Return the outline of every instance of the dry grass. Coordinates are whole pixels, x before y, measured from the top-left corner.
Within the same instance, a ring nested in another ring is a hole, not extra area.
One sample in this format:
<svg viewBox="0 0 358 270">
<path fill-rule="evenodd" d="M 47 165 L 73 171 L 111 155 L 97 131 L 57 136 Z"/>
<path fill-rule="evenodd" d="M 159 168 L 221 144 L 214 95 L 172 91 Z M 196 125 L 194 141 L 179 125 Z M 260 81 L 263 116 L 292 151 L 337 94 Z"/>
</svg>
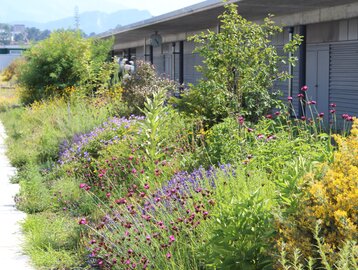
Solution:
<svg viewBox="0 0 358 270">
<path fill-rule="evenodd" d="M 2 76 L 0 76 L 0 112 L 5 111 L 10 108 L 19 104 L 18 90 L 17 89 L 15 84 L 11 82 L 4 82 Z"/>
</svg>

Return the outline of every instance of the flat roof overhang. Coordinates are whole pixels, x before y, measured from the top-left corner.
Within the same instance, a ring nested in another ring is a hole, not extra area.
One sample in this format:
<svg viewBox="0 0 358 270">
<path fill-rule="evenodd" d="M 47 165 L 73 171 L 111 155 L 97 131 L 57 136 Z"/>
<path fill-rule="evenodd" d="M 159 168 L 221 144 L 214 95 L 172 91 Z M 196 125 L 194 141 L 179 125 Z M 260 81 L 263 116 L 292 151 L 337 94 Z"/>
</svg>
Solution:
<svg viewBox="0 0 358 270">
<path fill-rule="evenodd" d="M 123 49 L 134 46 L 134 44 L 141 42 L 143 46 L 144 40 L 149 38 L 156 31 L 164 37 L 166 36 L 177 35 L 181 33 L 191 33 L 206 29 L 211 29 L 216 27 L 218 23 L 218 17 L 224 10 L 224 3 L 220 0 L 210 0 L 159 16 L 129 25 L 112 32 L 108 32 L 98 35 L 99 38 L 115 37 L 115 50 Z M 350 4 L 358 2 L 357 0 L 264 0 L 235 0 L 237 1 L 227 1 L 231 3 L 238 3 L 238 9 L 240 14 L 247 19 L 254 21 L 258 21 L 263 19 L 269 14 L 273 14 L 281 22 L 279 18 L 286 18 L 281 21 L 285 24 L 287 22 L 287 15 L 300 13 L 304 14 L 306 12 Z"/>
</svg>

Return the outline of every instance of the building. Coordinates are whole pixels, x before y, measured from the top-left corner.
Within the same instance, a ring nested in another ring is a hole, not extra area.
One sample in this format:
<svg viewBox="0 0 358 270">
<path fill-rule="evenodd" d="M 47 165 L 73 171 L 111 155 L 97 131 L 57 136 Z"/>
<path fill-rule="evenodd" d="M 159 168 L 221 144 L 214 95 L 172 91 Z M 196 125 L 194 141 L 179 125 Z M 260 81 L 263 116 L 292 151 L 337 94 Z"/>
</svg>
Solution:
<svg viewBox="0 0 358 270">
<path fill-rule="evenodd" d="M 7 45 L 1 46 L 0 44 L 0 72 L 8 66 L 9 66 L 12 61 L 22 55 L 22 53 L 26 48 L 22 46 L 12 45 Z"/>
<path fill-rule="evenodd" d="M 299 63 L 291 70 L 294 77 L 290 82 L 279 83 L 279 85 L 285 96 L 296 96 L 299 92 L 300 87 L 307 84 L 310 89 L 310 98 L 317 101 L 319 111 L 329 115 L 329 103 L 337 103 L 337 114 L 349 113 L 347 114 L 358 115 L 358 0 L 243 0 L 228 2 L 237 2 L 239 6 L 239 13 L 247 19 L 259 22 L 269 14 L 274 14 L 276 23 L 284 27 L 284 33 L 274 38 L 273 42 L 280 50 L 284 43 L 288 41 L 292 33 L 297 33 L 306 37 L 298 52 Z M 223 12 L 223 2 L 219 0 L 209 0 L 201 3 L 123 27 L 112 32 L 102 33 L 101 38 L 115 37 L 114 54 L 152 62 L 159 73 L 164 74 L 181 83 L 194 83 L 202 76 L 193 68 L 201 62 L 200 57 L 192 52 L 195 45 L 186 39 L 193 34 L 208 29 L 218 31 L 219 27 L 218 15 Z M 295 109 L 299 110 L 298 102 Z"/>
</svg>

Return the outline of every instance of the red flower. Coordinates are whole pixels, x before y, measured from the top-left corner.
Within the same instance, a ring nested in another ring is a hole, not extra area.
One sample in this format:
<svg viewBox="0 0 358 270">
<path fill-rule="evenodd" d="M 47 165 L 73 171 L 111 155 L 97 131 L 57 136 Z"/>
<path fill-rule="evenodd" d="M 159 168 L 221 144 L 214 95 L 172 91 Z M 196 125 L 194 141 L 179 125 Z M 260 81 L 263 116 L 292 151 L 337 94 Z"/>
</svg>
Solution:
<svg viewBox="0 0 358 270">
<path fill-rule="evenodd" d="M 335 108 L 337 105 L 335 103 L 331 103 L 330 106 L 330 107 Z"/>
<path fill-rule="evenodd" d="M 300 94 L 297 95 L 297 97 L 302 98 L 304 97 L 304 95 L 300 93 Z"/>
<path fill-rule="evenodd" d="M 321 118 L 325 117 L 324 116 L 324 113 L 320 113 L 317 115 Z"/>
</svg>

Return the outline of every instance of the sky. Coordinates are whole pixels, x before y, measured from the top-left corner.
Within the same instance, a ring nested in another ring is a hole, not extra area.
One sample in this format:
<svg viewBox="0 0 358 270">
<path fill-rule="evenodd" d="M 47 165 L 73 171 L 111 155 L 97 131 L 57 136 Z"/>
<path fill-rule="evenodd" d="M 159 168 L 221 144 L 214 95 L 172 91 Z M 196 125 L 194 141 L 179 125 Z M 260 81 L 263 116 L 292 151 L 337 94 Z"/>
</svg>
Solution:
<svg viewBox="0 0 358 270">
<path fill-rule="evenodd" d="M 80 14 L 86 11 L 101 11 L 109 13 L 117 11 L 121 9 L 130 8 L 135 8 L 141 10 L 147 10 L 154 16 L 160 15 L 171 11 L 195 4 L 204 1 L 202 0 L 130 0 L 0 0 L 0 23 L 7 23 L 17 21 L 24 21 L 47 22 L 67 17 L 74 16 L 75 12 L 75 7 L 77 6 Z"/>
</svg>

